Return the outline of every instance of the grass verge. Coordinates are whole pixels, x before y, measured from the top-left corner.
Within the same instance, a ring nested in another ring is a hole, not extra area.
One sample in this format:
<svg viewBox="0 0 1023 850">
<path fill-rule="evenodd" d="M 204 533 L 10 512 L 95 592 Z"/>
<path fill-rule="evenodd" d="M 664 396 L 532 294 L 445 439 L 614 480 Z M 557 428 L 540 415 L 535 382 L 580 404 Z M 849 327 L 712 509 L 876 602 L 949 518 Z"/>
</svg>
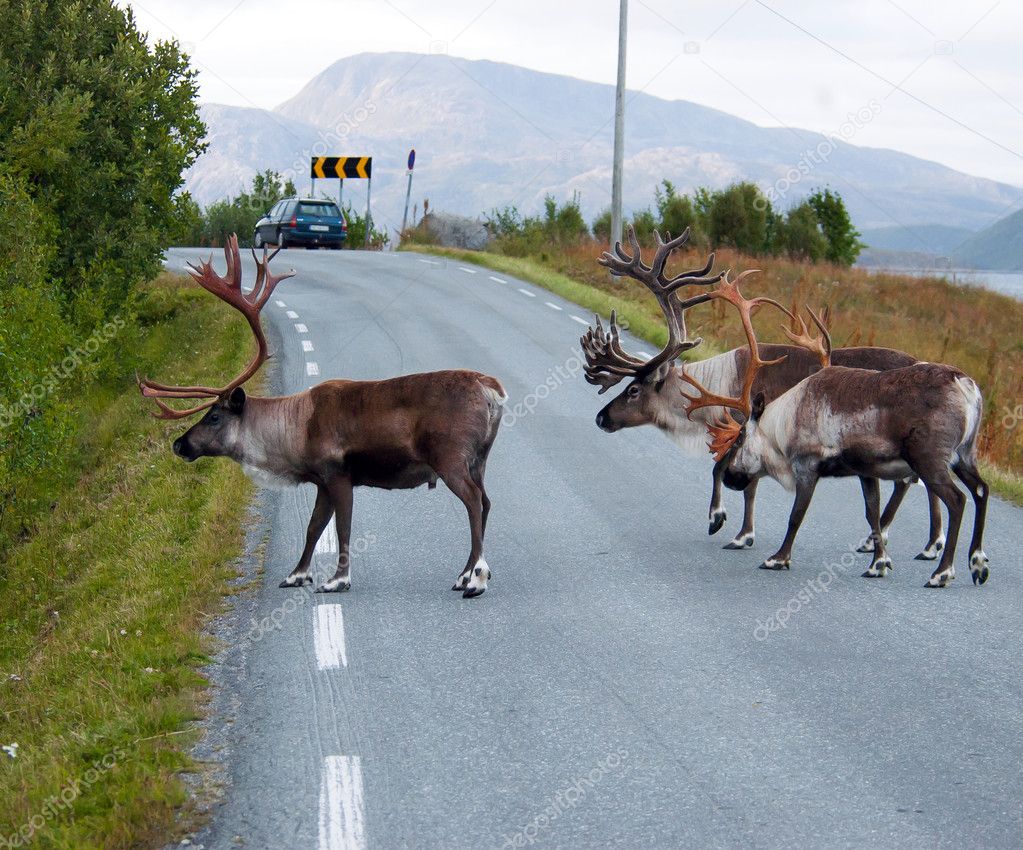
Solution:
<svg viewBox="0 0 1023 850">
<path fill-rule="evenodd" d="M 869 273 L 863 270 L 802 263 L 778 258 L 751 259 L 726 250 L 718 252 L 718 268 L 764 268 L 764 273 L 751 279 L 745 289 L 751 294 L 767 295 L 787 304 L 829 305 L 832 312 L 832 334 L 836 345 L 884 345 L 908 351 L 925 361 L 954 363 L 977 380 L 985 394 L 986 408 L 981 443 L 984 474 L 995 493 L 1023 506 L 1023 423 L 1016 414 L 1023 400 L 1023 303 L 1008 296 L 975 287 L 951 284 L 945 280 Z M 499 254 L 412 244 L 404 248 L 473 263 L 532 282 L 605 317 L 614 308 L 633 334 L 661 347 L 667 337 L 663 317 L 652 295 L 633 280 L 612 278 L 595 261 L 601 249 L 595 244 L 568 245 L 538 257 L 516 257 Z M 695 357 L 707 357 L 745 343 L 739 323 L 724 304 L 717 303 L 688 314 L 690 336 L 702 336 L 706 342 L 691 353 Z M 678 268 L 702 266 L 706 258 L 691 254 L 678 261 Z M 762 339 L 785 341 L 767 327 Z"/>
<path fill-rule="evenodd" d="M 175 812 L 188 798 L 178 773 L 191 767 L 186 751 L 193 738 L 188 722 L 198 717 L 205 682 L 198 671 L 211 649 L 200 635 L 204 624 L 218 610 L 243 547 L 242 522 L 249 485 L 234 463 L 185 464 L 171 454 L 168 443 L 183 425 L 154 420 L 129 376 L 135 370 L 187 382 L 234 374 L 245 362 L 252 341 L 245 325 L 215 300 L 179 276 L 163 275 L 146 289 L 139 308 L 143 329 L 138 348 L 125 355 L 124 378 L 117 384 L 81 389 L 81 414 L 86 423 L 74 448 L 84 472 L 73 486 L 65 487 L 30 537 L 11 550 L 0 576 L 0 745 L 17 744 L 16 758 L 0 752 L 0 847 L 121 848 L 158 845 L 169 839 Z M 206 361 L 206 375 L 195 374 L 195 361 Z"/>
</svg>

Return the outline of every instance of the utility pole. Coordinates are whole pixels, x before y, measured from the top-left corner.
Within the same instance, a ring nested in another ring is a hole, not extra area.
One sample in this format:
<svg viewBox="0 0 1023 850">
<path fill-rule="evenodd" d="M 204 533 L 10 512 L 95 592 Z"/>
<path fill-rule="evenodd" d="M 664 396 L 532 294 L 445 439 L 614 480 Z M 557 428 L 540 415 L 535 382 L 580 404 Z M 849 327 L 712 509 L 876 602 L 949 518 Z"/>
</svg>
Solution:
<svg viewBox="0 0 1023 850">
<path fill-rule="evenodd" d="M 613 153 L 611 223 L 611 245 L 622 239 L 623 231 L 622 198 L 622 187 L 624 148 L 624 114 L 627 32 L 627 0 L 620 0 L 619 38 L 617 80 L 615 105 L 614 146 Z"/>
</svg>

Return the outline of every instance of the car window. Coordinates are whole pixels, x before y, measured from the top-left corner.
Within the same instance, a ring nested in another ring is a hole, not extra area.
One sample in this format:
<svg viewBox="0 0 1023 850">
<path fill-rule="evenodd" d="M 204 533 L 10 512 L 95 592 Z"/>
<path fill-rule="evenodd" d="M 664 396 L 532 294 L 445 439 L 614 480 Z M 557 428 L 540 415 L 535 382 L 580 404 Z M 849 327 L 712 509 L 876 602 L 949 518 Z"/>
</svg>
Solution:
<svg viewBox="0 0 1023 850">
<path fill-rule="evenodd" d="M 283 202 L 277 202 L 271 209 L 267 214 L 266 217 L 270 218 L 274 218 L 278 214 L 280 210 L 283 205 Z"/>
<path fill-rule="evenodd" d="M 340 217 L 341 213 L 336 204 L 329 202 L 299 202 L 297 214 L 324 217 Z"/>
<path fill-rule="evenodd" d="M 286 201 L 281 211 L 281 217 L 288 217 L 293 214 L 293 210 L 296 202 L 294 201 Z"/>
</svg>

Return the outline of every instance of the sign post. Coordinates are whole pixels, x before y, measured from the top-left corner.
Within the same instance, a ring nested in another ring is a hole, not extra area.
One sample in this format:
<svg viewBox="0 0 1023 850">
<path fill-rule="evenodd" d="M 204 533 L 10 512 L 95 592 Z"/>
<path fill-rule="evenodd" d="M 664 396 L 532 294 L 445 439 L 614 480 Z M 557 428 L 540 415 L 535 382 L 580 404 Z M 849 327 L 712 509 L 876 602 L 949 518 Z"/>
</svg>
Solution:
<svg viewBox="0 0 1023 850">
<path fill-rule="evenodd" d="M 311 158 L 310 174 L 312 187 L 311 191 L 315 191 L 315 182 L 317 178 L 323 179 L 335 178 L 339 179 L 338 203 L 340 208 L 343 197 L 343 182 L 345 178 L 367 180 L 366 234 L 365 245 L 369 245 L 369 237 L 372 227 L 370 200 L 370 194 L 372 163 L 372 157 L 352 157 L 325 156 Z"/>
<path fill-rule="evenodd" d="M 408 168 L 408 178 L 407 191 L 402 225 L 401 234 L 405 234 L 410 199 L 413 169 L 415 161 L 415 150 L 414 148 L 409 151 L 407 166 Z"/>
</svg>

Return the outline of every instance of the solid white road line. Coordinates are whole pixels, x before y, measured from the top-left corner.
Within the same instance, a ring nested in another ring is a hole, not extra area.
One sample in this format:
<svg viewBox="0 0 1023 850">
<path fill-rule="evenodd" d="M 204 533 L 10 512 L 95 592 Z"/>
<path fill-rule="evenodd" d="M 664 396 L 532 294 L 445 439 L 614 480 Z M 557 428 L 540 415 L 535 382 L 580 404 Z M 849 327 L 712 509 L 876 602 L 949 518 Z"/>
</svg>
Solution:
<svg viewBox="0 0 1023 850">
<path fill-rule="evenodd" d="M 275 300 L 275 304 L 280 308 L 284 308 L 288 305 L 282 300 L 277 299 L 279 300 Z"/>
<path fill-rule="evenodd" d="M 306 362 L 306 371 L 308 376 L 318 376 L 320 372 L 317 362 Z"/>
<path fill-rule="evenodd" d="M 360 758 L 356 756 L 328 756 L 324 763 L 319 802 L 319 850 L 364 850 L 366 843 L 363 801 L 363 784 Z"/>
<path fill-rule="evenodd" d="M 465 267 L 458 267 L 459 269 L 460 270 L 466 273 L 473 274 L 477 274 L 477 270 L 472 269 Z"/>
<path fill-rule="evenodd" d="M 507 282 L 506 280 L 493 276 L 489 276 L 489 279 L 500 284 L 506 284 Z"/>
<path fill-rule="evenodd" d="M 287 317 L 294 320 L 299 318 L 298 313 L 292 310 L 288 310 L 286 313 Z"/>
<path fill-rule="evenodd" d="M 584 325 L 589 326 L 589 321 L 575 315 L 571 315 L 571 319 L 579 323 Z"/>
<path fill-rule="evenodd" d="M 334 554 L 338 553 L 338 541 L 335 523 L 330 521 L 315 546 L 315 553 L 322 554 Z"/>
<path fill-rule="evenodd" d="M 651 359 L 651 355 L 649 353 L 642 351 L 637 351 L 637 355 L 642 358 L 646 360 L 647 360 Z"/>
<path fill-rule="evenodd" d="M 421 263 L 433 265 L 440 265 L 440 263 L 438 262 L 422 258 L 418 258 Z"/>
<path fill-rule="evenodd" d="M 297 332 L 301 334 L 305 334 L 308 333 L 308 329 L 306 325 L 302 323 L 298 323 L 294 325 Z"/>
<path fill-rule="evenodd" d="M 302 347 L 304 352 L 312 352 L 314 349 L 313 343 L 309 340 L 305 339 L 302 342 Z"/>
<path fill-rule="evenodd" d="M 318 670 L 336 669 L 347 666 L 342 608 L 340 604 L 320 604 L 315 607 L 314 632 L 314 646 Z"/>
<path fill-rule="evenodd" d="M 517 290 L 524 295 L 532 298 L 536 297 L 535 293 L 529 291 L 521 288 Z"/>
<path fill-rule="evenodd" d="M 563 308 L 551 302 L 548 301 L 544 303 L 550 308 L 556 311 L 562 311 Z"/>
</svg>

